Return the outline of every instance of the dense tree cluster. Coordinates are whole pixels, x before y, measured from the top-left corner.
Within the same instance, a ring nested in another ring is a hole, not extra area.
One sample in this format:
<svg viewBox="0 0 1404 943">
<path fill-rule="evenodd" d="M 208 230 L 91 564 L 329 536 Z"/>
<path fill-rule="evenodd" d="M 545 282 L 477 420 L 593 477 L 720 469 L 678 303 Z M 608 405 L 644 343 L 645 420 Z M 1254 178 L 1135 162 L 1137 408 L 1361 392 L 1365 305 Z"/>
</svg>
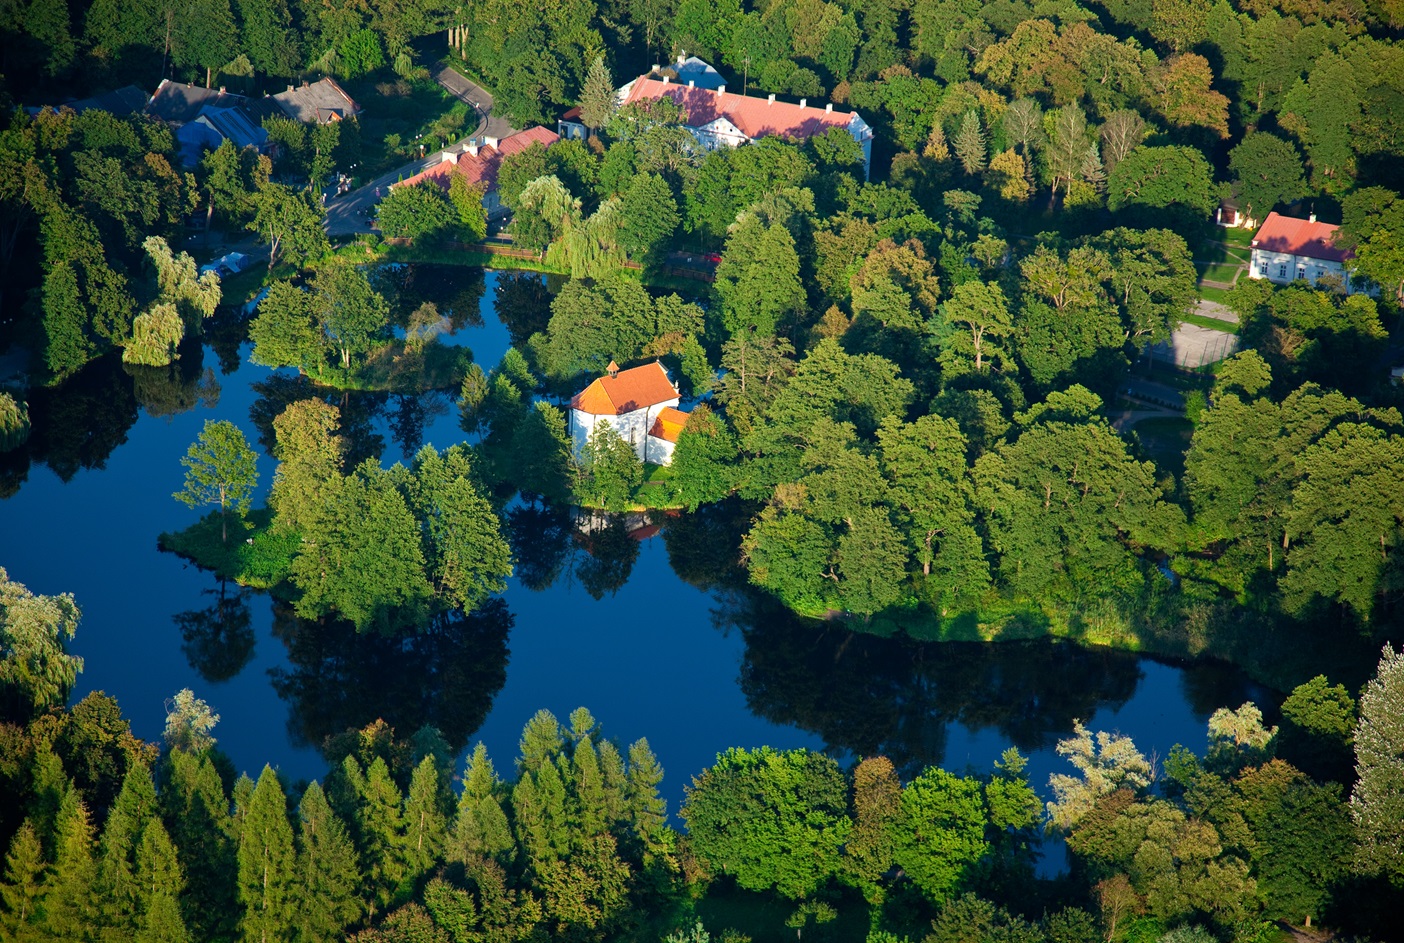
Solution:
<svg viewBox="0 0 1404 943">
<path fill-rule="evenodd" d="M 1202 755 L 1177 745 L 1159 768 L 1123 737 L 1083 727 L 1057 746 L 1074 771 L 1053 776 L 1048 828 L 1067 838 L 1073 872 L 1053 882 L 1034 877 L 1044 817 L 1018 750 L 1008 750 L 989 775 L 957 775 L 933 765 L 903 776 L 884 755 L 856 758 L 846 769 L 825 753 L 732 748 L 692 779 L 676 832 L 658 791 L 664 774 L 645 739 L 623 748 L 581 707 L 564 723 L 542 710 L 525 724 L 513 776 L 502 779 L 481 743 L 454 777 L 452 750 L 433 726 L 402 740 L 382 721 L 326 741 L 332 768 L 324 783 L 292 783 L 265 765 L 257 779 L 236 774 L 212 735 L 220 717 L 187 689 L 170 700 L 164 747 L 137 741 L 114 701 L 98 692 L 65 709 L 60 691 L 39 692 L 25 674 L 35 664 L 27 635 L 45 636 L 59 662 L 78 616 L 71 599 L 35 597 L 8 581 L 0 598 L 5 716 L 0 728 L 0 834 L 8 845 L 0 885 L 0 928 L 12 940 L 354 939 L 363 943 L 566 939 L 655 940 L 693 923 L 710 898 L 748 891 L 790 902 L 790 927 L 831 921 L 847 910 L 868 911 L 869 940 L 1131 941 L 1179 934 L 1205 940 L 1258 940 L 1267 921 L 1343 921 L 1363 929 L 1388 927 L 1388 901 L 1404 872 L 1398 841 L 1400 781 L 1398 700 L 1404 688 L 1404 661 L 1388 646 L 1359 703 L 1319 678 L 1293 692 L 1279 727 L 1267 727 L 1253 703 L 1214 712 Z M 1318 764 L 1314 777 L 1294 763 Z"/>
</svg>

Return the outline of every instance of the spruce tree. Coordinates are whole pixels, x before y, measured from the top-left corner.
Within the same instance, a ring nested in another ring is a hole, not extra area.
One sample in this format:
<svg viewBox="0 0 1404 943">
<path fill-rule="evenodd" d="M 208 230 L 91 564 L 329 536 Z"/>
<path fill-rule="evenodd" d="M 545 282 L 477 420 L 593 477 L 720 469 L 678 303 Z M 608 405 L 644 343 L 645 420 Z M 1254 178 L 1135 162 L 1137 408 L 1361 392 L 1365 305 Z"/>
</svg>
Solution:
<svg viewBox="0 0 1404 943">
<path fill-rule="evenodd" d="M 459 799 L 452 838 L 449 844 L 449 859 L 465 863 L 471 858 L 479 856 L 497 857 L 513 849 L 513 842 L 509 825 L 499 797 L 500 783 L 484 744 L 479 742 L 475 747 L 464 772 L 464 789 Z"/>
<path fill-rule="evenodd" d="M 178 852 L 180 862 L 188 882 L 188 889 L 181 902 L 186 925 L 197 940 L 234 936 L 237 901 L 234 877 L 237 872 L 237 862 L 230 830 L 229 801 L 217 771 L 208 756 L 196 756 L 176 748 L 168 755 L 162 777 L 163 787 L 159 795 L 163 821 Z"/>
<path fill-rule="evenodd" d="M 26 818 L 12 840 L 6 858 L 4 879 L 0 886 L 0 939 L 22 943 L 38 939 L 44 881 L 48 870 L 43 858 L 43 851 L 31 821 Z"/>
<path fill-rule="evenodd" d="M 446 821 L 440 806 L 439 777 L 436 761 L 433 756 L 425 756 L 413 773 L 404 811 L 405 833 L 405 855 L 410 879 L 417 879 L 428 871 L 438 859 L 446 834 Z"/>
<path fill-rule="evenodd" d="M 402 809 L 403 798 L 383 758 L 377 757 L 366 772 L 357 814 L 357 829 L 360 841 L 359 849 L 366 891 L 378 910 L 383 910 L 393 901 L 406 869 Z"/>
<path fill-rule="evenodd" d="M 97 893 L 102 905 L 100 938 L 118 943 L 132 939 L 139 927 L 148 902 L 136 878 L 135 858 L 142 831 L 155 816 L 156 795 L 149 771 L 137 763 L 128 769 L 120 792 L 109 813 L 100 838 L 97 879 Z"/>
<path fill-rule="evenodd" d="M 658 788 L 664 773 L 646 739 L 642 738 L 630 745 L 628 773 L 628 800 L 630 821 L 635 835 L 648 854 L 657 854 L 665 848 L 666 836 L 666 801 L 659 796 Z"/>
<path fill-rule="evenodd" d="M 185 883 L 176 851 L 165 828 L 159 819 L 152 818 L 144 827 L 137 850 L 135 874 L 144 908 L 135 938 L 140 943 L 187 943 L 190 937 L 180 911 L 179 899 Z"/>
<path fill-rule="evenodd" d="M 577 848 L 590 839 L 605 832 L 608 824 L 604 784 L 598 761 L 598 755 L 591 740 L 587 736 L 576 743 L 573 756 L 573 779 L 571 847 Z"/>
<path fill-rule="evenodd" d="M 560 723 L 549 711 L 539 710 L 525 725 L 519 746 L 518 772 L 525 774 L 536 774 L 544 764 L 552 761 L 562 751 L 564 740 Z"/>
<path fill-rule="evenodd" d="M 94 887 L 96 868 L 93 856 L 92 830 L 87 810 L 76 789 L 70 786 L 62 800 L 55 824 L 55 848 L 53 869 L 43 891 L 44 924 L 53 939 L 77 942 L 93 939 L 97 917 Z"/>
<path fill-rule="evenodd" d="M 591 63 L 584 82 L 579 103 L 581 111 L 581 120 L 593 132 L 602 128 L 613 114 L 615 109 L 615 90 L 612 77 L 605 63 L 602 55 L 597 55 Z"/>
<path fill-rule="evenodd" d="M 291 935 L 295 919 L 293 886 L 296 878 L 292 830 L 287 816 L 285 795 L 276 774 L 269 765 L 265 765 L 244 812 L 239 830 L 238 859 L 238 895 L 243 908 L 241 931 L 244 940 L 265 943 L 284 940 Z"/>
<path fill-rule="evenodd" d="M 628 781 L 624 762 L 613 742 L 602 739 L 597 745 L 598 759 L 604 787 L 604 797 L 607 825 L 612 828 L 618 824 L 627 822 L 629 817 L 627 796 L 628 792 Z"/>
<path fill-rule="evenodd" d="M 301 823 L 298 861 L 297 924 L 299 940 L 305 943 L 329 943 L 343 938 L 343 930 L 361 914 L 361 907 L 358 894 L 359 869 L 354 846 L 346 827 L 332 810 L 321 787 L 315 781 L 306 790 L 298 808 Z"/>
<path fill-rule="evenodd" d="M 974 175 L 984 169 L 987 159 L 986 139 L 977 112 L 972 109 L 965 114 L 954 142 L 955 152 L 967 174 Z"/>
</svg>

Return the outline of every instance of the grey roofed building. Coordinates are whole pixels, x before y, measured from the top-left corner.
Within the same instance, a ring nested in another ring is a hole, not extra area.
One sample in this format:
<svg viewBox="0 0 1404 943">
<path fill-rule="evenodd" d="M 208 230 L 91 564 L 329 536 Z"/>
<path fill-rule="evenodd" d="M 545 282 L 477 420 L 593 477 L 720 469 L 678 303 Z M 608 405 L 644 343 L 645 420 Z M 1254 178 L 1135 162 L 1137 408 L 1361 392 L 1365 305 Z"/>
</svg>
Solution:
<svg viewBox="0 0 1404 943">
<path fill-rule="evenodd" d="M 134 85 L 129 85 L 106 93 L 71 102 L 67 106 L 79 113 L 89 110 L 101 110 L 114 115 L 123 116 L 142 111 L 150 100 L 144 90 Z"/>
<path fill-rule="evenodd" d="M 324 124 L 358 115 L 362 109 L 341 87 L 334 79 L 328 77 L 296 87 L 288 86 L 286 91 L 274 94 L 272 98 L 288 117 L 306 123 Z"/>
<path fill-rule="evenodd" d="M 239 147 L 252 147 L 261 152 L 268 148 L 268 134 L 249 108 L 250 100 L 222 89 L 217 90 L 163 80 L 146 107 L 146 113 L 174 127 L 183 165 L 190 168 L 199 163 L 205 151 L 217 148 L 223 140 L 229 140 Z"/>
</svg>

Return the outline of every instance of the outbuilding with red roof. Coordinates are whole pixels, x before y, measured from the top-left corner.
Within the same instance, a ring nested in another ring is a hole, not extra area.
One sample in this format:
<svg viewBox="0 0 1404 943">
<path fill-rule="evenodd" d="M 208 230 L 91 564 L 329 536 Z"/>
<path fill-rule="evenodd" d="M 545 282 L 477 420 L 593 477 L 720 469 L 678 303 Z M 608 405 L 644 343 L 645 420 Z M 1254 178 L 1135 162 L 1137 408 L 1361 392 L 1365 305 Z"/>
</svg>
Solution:
<svg viewBox="0 0 1404 943">
<path fill-rule="evenodd" d="M 478 139 L 472 139 L 452 149 L 440 153 L 437 160 L 418 173 L 393 185 L 392 188 L 432 182 L 447 190 L 453 177 L 458 175 L 483 192 L 483 205 L 490 214 L 498 210 L 501 205 L 497 190 L 497 176 L 504 157 L 526 150 L 536 143 L 548 148 L 560 138 L 548 128 L 537 126 L 510 135 L 501 139 L 488 136 Z"/>
<path fill-rule="evenodd" d="M 1338 278 L 1348 293 L 1373 293 L 1373 286 L 1364 283 L 1353 284 L 1350 271 L 1354 251 L 1335 245 L 1339 226 L 1319 222 L 1313 213 L 1307 220 L 1271 212 L 1251 242 L 1250 277 L 1284 285 L 1302 279 L 1315 286 L 1322 277 Z"/>
</svg>

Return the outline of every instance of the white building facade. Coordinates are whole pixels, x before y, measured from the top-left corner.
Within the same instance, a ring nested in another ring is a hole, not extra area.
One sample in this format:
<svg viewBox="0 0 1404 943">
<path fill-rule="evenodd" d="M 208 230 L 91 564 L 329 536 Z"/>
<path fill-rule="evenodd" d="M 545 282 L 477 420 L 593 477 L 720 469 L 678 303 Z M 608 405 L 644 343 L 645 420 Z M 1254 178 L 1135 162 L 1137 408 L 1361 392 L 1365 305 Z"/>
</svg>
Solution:
<svg viewBox="0 0 1404 943">
<path fill-rule="evenodd" d="M 612 363 L 608 374 L 595 380 L 571 401 L 569 428 L 577 458 L 583 454 L 587 444 L 601 427 L 610 428 L 632 446 L 640 461 L 666 465 L 671 459 L 672 443 L 666 442 L 666 457 L 659 442 L 650 442 L 657 437 L 652 435 L 666 409 L 676 413 L 680 395 L 660 363 L 653 363 L 621 371 Z"/>
<path fill-rule="evenodd" d="M 1339 227 L 1317 221 L 1314 215 L 1306 219 L 1285 216 L 1272 212 L 1252 239 L 1249 277 L 1283 285 L 1303 280 L 1315 287 L 1321 278 L 1337 279 L 1348 293 L 1374 293 L 1373 285 L 1352 282 L 1350 267 L 1353 251 L 1335 246 L 1335 236 Z"/>
</svg>

